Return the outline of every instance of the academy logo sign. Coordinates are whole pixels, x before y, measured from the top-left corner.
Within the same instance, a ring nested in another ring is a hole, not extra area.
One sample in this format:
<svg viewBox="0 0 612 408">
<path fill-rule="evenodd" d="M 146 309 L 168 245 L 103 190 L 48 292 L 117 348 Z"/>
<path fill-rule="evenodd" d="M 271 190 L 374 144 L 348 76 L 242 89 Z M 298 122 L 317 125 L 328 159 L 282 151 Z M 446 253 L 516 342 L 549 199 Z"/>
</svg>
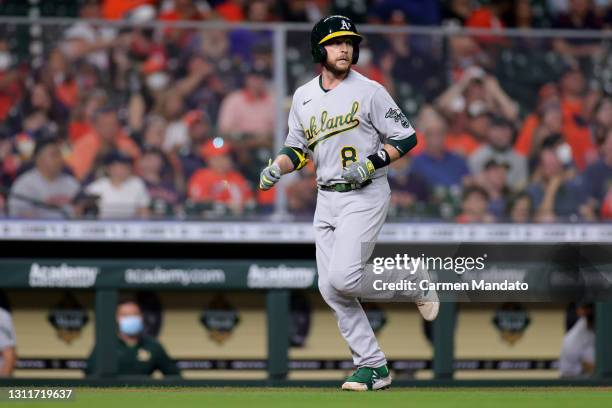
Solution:
<svg viewBox="0 0 612 408">
<path fill-rule="evenodd" d="M 98 267 L 84 266 L 71 266 L 64 263 L 58 266 L 46 265 L 41 265 L 35 263 L 31 265 L 29 275 L 29 285 L 32 287 L 61 287 L 80 288 L 93 287 L 100 271 Z"/>
<path fill-rule="evenodd" d="M 289 267 L 283 264 L 271 267 L 263 267 L 253 263 L 249 268 L 247 278 L 247 287 L 252 288 L 307 288 L 313 285 L 316 274 L 315 268 L 301 267 Z"/>
<path fill-rule="evenodd" d="M 225 272 L 221 269 L 191 269 L 155 267 L 150 269 L 127 269 L 125 272 L 125 282 L 129 284 L 146 284 L 150 285 L 163 284 L 178 284 L 182 286 L 188 286 L 196 284 L 224 284 L 226 279 Z"/>
</svg>

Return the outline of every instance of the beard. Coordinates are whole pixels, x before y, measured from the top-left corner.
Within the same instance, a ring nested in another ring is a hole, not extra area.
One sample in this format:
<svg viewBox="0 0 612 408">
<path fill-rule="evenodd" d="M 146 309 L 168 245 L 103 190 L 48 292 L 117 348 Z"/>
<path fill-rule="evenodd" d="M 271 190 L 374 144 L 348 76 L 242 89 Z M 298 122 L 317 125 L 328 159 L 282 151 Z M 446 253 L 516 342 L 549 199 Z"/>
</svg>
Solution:
<svg viewBox="0 0 612 408">
<path fill-rule="evenodd" d="M 352 65 L 353 64 L 349 62 L 349 63 L 346 68 L 340 68 L 335 65 L 337 64 L 332 64 L 328 61 L 326 61 L 324 65 L 325 68 L 329 71 L 336 76 L 339 76 L 345 74 L 351 69 Z"/>
</svg>

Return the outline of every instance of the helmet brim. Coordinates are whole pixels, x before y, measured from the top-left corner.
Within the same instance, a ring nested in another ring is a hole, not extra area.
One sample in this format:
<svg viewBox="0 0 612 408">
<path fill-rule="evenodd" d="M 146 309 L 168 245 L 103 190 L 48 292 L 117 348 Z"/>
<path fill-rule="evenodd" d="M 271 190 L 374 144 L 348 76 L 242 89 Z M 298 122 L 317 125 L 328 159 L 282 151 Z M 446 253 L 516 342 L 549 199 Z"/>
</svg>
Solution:
<svg viewBox="0 0 612 408">
<path fill-rule="evenodd" d="M 350 31 L 335 31 L 337 32 L 330 33 L 320 40 L 318 44 L 321 45 L 326 42 L 334 38 L 344 36 L 352 36 L 357 37 L 360 41 L 362 38 L 362 36 L 354 32 Z"/>
</svg>

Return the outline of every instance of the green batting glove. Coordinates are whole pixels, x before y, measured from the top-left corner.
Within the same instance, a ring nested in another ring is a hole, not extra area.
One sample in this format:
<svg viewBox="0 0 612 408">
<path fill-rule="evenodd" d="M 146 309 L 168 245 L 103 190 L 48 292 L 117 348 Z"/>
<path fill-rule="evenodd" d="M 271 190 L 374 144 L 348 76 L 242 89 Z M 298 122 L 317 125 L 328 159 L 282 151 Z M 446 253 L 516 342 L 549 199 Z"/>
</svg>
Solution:
<svg viewBox="0 0 612 408">
<path fill-rule="evenodd" d="M 368 180 L 374 172 L 375 170 L 373 163 L 369 159 L 364 161 L 354 162 L 347 167 L 342 170 L 342 176 L 346 181 L 350 183 L 361 184 Z"/>
<path fill-rule="evenodd" d="M 260 183 L 259 188 L 262 190 L 268 190 L 274 186 L 281 178 L 281 170 L 277 163 L 273 164 L 270 158 L 269 165 L 263 169 L 260 175 Z"/>
</svg>

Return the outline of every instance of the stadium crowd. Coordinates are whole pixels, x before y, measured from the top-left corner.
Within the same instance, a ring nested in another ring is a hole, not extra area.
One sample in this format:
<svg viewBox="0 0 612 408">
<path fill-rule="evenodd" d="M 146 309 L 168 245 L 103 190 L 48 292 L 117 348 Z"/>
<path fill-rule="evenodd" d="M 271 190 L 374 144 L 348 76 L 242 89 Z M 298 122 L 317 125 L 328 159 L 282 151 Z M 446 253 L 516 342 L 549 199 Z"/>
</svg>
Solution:
<svg viewBox="0 0 612 408">
<path fill-rule="evenodd" d="M 83 18 L 66 26 L 42 27 L 42 34 L 30 29 L 24 36 L 18 25 L 0 27 L 0 130 L 0 216 L 18 218 L 214 218 L 271 214 L 274 210 L 276 190 L 262 192 L 257 189 L 259 171 L 273 154 L 276 94 L 271 84 L 273 69 L 272 32 L 239 28 L 179 28 L 163 22 L 220 20 L 230 22 L 312 22 L 329 13 L 349 14 L 356 22 L 402 26 L 462 26 L 474 28 L 545 28 L 604 30 L 612 29 L 612 5 L 600 0 L 450 0 L 443 2 L 423 0 L 202 1 L 192 0 L 63 0 L 39 11 L 43 17 L 63 9 L 63 16 Z M 413 121 L 419 143 L 408 158 L 392 164 L 388 174 L 393 191 L 391 216 L 462 222 L 517 222 L 604 221 L 612 218 L 612 49 L 610 39 L 503 35 L 480 34 L 443 37 L 409 34 L 367 34 L 357 70 L 385 85 Z M 306 217 L 314 212 L 316 185 L 312 165 L 287 177 L 286 193 L 289 212 Z M 306 31 L 289 32 L 287 54 L 289 92 L 316 73 L 317 67 L 310 61 Z M 24 2 L 7 1 L 0 9 L 0 14 L 25 14 Z M 120 27 L 95 23 L 84 19 L 128 20 L 130 24 Z M 160 21 L 155 29 L 141 23 Z M 39 38 L 43 49 L 30 46 Z"/>
</svg>

